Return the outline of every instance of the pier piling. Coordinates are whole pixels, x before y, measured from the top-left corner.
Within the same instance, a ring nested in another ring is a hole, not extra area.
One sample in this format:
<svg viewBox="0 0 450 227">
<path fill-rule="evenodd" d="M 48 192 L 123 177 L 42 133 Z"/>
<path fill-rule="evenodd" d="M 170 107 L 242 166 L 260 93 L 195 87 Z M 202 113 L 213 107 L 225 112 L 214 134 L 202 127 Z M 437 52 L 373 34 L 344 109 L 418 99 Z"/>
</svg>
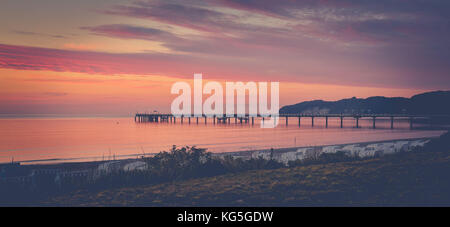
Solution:
<svg viewBox="0 0 450 227">
<path fill-rule="evenodd" d="M 376 117 L 372 117 L 373 119 L 373 129 L 377 128 L 376 127 Z"/>
<path fill-rule="evenodd" d="M 390 128 L 394 130 L 394 120 L 400 119 L 409 121 L 409 128 L 414 130 L 414 121 L 417 119 L 423 119 L 432 126 L 432 121 L 433 117 L 450 117 L 446 115 L 412 115 L 402 114 L 394 115 L 372 114 L 322 114 L 318 115 L 310 114 L 281 114 L 277 117 L 284 117 L 286 126 L 289 126 L 289 117 L 298 117 L 298 127 L 301 127 L 301 117 L 311 117 L 311 126 L 314 127 L 315 123 L 314 121 L 316 117 L 325 118 L 325 127 L 328 128 L 329 124 L 329 118 L 340 118 L 340 128 L 343 128 L 343 122 L 345 117 L 353 117 L 356 121 L 356 128 L 360 128 L 359 121 L 360 118 L 371 118 L 372 122 L 372 127 L 373 129 L 377 128 L 376 121 L 378 117 L 390 119 Z M 139 114 L 139 113 L 134 116 L 134 121 L 140 123 L 153 122 L 157 123 L 162 122 L 167 122 L 176 123 L 178 117 L 183 124 L 184 122 L 184 118 L 187 117 L 188 123 L 191 124 L 191 118 L 195 117 L 197 125 L 199 122 L 199 118 L 204 117 L 204 123 L 207 124 L 208 118 L 212 118 L 213 124 L 219 123 L 230 124 L 231 118 L 234 118 L 235 124 L 238 124 L 238 118 L 240 124 L 250 124 L 251 119 L 251 125 L 255 125 L 255 118 L 260 118 L 263 124 L 266 118 L 260 115 L 254 116 L 249 114 L 241 115 L 221 116 L 213 115 L 208 116 L 206 115 L 178 115 L 154 113 L 150 114 Z"/>
<path fill-rule="evenodd" d="M 355 117 L 356 119 L 356 128 L 359 128 L 359 117 Z"/>
</svg>

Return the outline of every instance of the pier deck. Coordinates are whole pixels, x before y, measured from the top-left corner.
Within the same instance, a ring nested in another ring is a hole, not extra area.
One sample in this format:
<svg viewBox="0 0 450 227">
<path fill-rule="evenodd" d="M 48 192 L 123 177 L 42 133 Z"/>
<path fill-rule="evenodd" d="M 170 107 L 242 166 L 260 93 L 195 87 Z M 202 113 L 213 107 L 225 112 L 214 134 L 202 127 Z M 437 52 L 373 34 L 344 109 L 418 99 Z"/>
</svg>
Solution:
<svg viewBox="0 0 450 227">
<path fill-rule="evenodd" d="M 300 127 L 301 118 L 311 118 L 311 126 L 314 127 L 314 120 L 318 118 L 325 118 L 325 127 L 328 127 L 328 118 L 338 118 L 340 121 L 340 127 L 343 128 L 344 118 L 350 118 L 355 119 L 355 127 L 360 128 L 359 120 L 363 118 L 366 119 L 372 119 L 372 128 L 376 128 L 376 119 L 390 119 L 390 128 L 394 130 L 394 121 L 400 119 L 407 120 L 409 121 L 410 129 L 413 129 L 415 120 L 422 119 L 427 119 L 429 120 L 435 117 L 445 117 L 450 118 L 450 116 L 434 115 L 419 115 L 397 114 L 280 114 L 278 115 L 280 122 L 283 118 L 287 126 L 290 118 L 298 119 L 298 126 Z M 263 121 L 269 117 L 258 115 L 254 116 L 249 114 L 243 115 L 206 115 L 196 116 L 192 115 L 188 116 L 158 113 L 137 113 L 134 118 L 136 122 L 171 122 L 176 123 L 177 119 L 182 123 L 187 119 L 190 124 L 192 119 L 195 119 L 195 123 L 198 124 L 201 118 L 206 125 L 208 123 L 208 119 L 212 119 L 213 124 L 230 124 L 232 118 L 235 124 L 250 124 L 254 125 L 256 119 L 260 119 Z"/>
</svg>

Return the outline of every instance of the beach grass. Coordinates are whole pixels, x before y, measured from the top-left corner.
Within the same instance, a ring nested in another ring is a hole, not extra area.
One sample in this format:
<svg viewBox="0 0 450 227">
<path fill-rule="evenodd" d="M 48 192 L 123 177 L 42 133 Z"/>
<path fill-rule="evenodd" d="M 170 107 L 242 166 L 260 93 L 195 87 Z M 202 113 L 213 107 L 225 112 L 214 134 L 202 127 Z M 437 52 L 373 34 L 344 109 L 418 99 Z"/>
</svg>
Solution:
<svg viewBox="0 0 450 227">
<path fill-rule="evenodd" d="M 450 169 L 450 150 L 446 151 L 427 151 L 405 152 L 372 159 L 284 168 L 269 170 L 254 170 L 238 173 L 154 185 L 127 187 L 96 192 L 78 191 L 67 195 L 52 198 L 42 204 L 50 206 L 323 206 L 414 206 L 418 205 L 427 206 L 450 205 L 450 180 L 448 176 Z"/>
</svg>

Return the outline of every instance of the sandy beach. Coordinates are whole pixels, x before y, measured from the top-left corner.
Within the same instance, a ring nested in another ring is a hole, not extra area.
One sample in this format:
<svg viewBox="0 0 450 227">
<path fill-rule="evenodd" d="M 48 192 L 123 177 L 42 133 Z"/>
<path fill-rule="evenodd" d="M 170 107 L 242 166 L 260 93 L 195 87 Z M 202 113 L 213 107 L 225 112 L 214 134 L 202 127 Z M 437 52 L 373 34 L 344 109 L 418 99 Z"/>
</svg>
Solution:
<svg viewBox="0 0 450 227">
<path fill-rule="evenodd" d="M 213 157 L 222 158 L 226 156 L 231 156 L 234 158 L 240 158 L 244 159 L 257 158 L 271 159 L 287 164 L 288 161 L 293 161 L 306 158 L 313 153 L 317 154 L 324 153 L 334 153 L 340 151 L 344 152 L 348 155 L 358 155 L 361 157 L 368 157 L 376 155 L 393 153 L 401 151 L 405 151 L 418 146 L 422 146 L 433 137 L 425 137 L 423 138 L 404 139 L 394 140 L 387 140 L 371 142 L 351 143 L 319 146 L 295 147 L 291 147 L 272 149 L 266 149 L 242 151 L 218 153 L 212 153 Z M 134 169 L 129 166 L 137 165 L 136 163 L 141 162 L 143 157 L 150 157 L 156 154 L 135 154 L 136 158 L 125 158 L 118 156 L 114 159 L 95 161 L 77 162 L 76 159 L 70 160 L 36 160 L 19 163 L 23 166 L 30 169 L 57 169 L 63 171 L 93 170 L 101 168 L 105 168 L 105 164 L 114 165 L 114 168 L 128 168 L 124 171 L 130 171 Z"/>
</svg>

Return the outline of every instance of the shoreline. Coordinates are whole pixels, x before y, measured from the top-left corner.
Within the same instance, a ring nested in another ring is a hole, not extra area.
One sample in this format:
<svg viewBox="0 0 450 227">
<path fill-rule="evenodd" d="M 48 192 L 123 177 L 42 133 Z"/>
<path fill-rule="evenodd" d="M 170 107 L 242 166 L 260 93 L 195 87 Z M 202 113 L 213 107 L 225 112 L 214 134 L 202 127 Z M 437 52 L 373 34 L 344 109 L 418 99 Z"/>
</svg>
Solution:
<svg viewBox="0 0 450 227">
<path fill-rule="evenodd" d="M 234 158 L 241 158 L 245 160 L 253 158 L 257 159 L 261 158 L 267 160 L 273 160 L 288 166 L 289 162 L 293 161 L 295 162 L 310 159 L 314 159 L 324 154 L 335 154 L 339 152 L 346 156 L 350 157 L 369 158 L 402 152 L 407 152 L 418 147 L 422 147 L 432 139 L 438 137 L 420 137 L 414 138 L 393 140 L 389 140 L 365 142 L 328 145 L 317 146 L 299 147 L 272 149 L 255 150 L 242 152 L 223 153 L 217 157 L 222 158 L 230 155 Z"/>
<path fill-rule="evenodd" d="M 355 146 L 364 146 L 387 143 L 408 142 L 433 139 L 439 136 L 434 137 L 421 137 L 402 139 L 371 141 L 351 143 L 336 144 L 326 145 L 308 146 L 273 148 L 249 150 L 245 150 L 229 152 L 212 153 L 212 156 L 222 158 L 226 156 L 231 156 L 235 158 L 249 158 L 256 153 L 259 154 L 269 153 L 271 152 L 276 155 L 279 155 L 291 152 L 296 152 L 302 149 L 321 149 L 329 147 L 341 147 L 354 145 Z M 32 160 L 18 161 L 13 163 L 18 163 L 22 166 L 26 166 L 30 168 L 34 167 L 57 168 L 64 168 L 90 167 L 102 164 L 103 163 L 115 161 L 122 162 L 128 162 L 141 160 L 141 156 L 148 157 L 159 153 L 145 153 L 145 154 L 117 155 L 115 157 L 119 159 L 84 161 L 77 161 L 75 160 L 89 159 L 89 157 L 72 158 L 62 159 L 54 159 Z M 11 164 L 11 162 L 6 162 L 4 163 L 0 163 L 0 166 Z M 139 158 L 119 158 L 122 157 L 126 157 L 139 156 Z"/>
<path fill-rule="evenodd" d="M 438 138 L 438 136 L 434 137 L 420 137 L 403 139 L 381 140 L 373 141 L 359 142 L 351 143 L 335 144 L 325 145 L 307 146 L 291 147 L 275 148 L 261 149 L 250 150 L 246 150 L 231 152 L 227 152 L 213 153 L 213 155 L 222 156 L 226 156 L 232 154 L 236 155 L 249 153 L 260 152 L 268 152 L 272 151 L 275 153 L 282 153 L 286 152 L 295 151 L 299 149 L 312 148 L 319 148 L 337 146 L 358 145 L 367 145 L 381 143 L 397 142 L 402 141 L 414 141 L 428 139 Z"/>
</svg>

